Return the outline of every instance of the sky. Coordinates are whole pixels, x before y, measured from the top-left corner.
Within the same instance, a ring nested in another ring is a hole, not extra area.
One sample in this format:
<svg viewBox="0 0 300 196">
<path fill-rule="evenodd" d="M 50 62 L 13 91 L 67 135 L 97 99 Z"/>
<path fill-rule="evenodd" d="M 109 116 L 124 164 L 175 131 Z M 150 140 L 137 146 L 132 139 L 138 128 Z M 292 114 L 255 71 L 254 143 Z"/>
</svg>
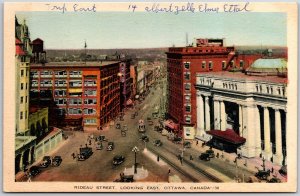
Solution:
<svg viewBox="0 0 300 196">
<path fill-rule="evenodd" d="M 262 13 L 246 12 L 233 14 L 223 13 L 182 13 L 177 15 L 169 13 L 155 13 L 137 12 L 133 13 L 129 12 L 109 12 L 81 13 L 67 12 L 63 14 L 60 12 L 17 12 L 16 15 L 20 23 L 25 19 L 30 31 L 30 36 L 32 40 L 40 38 L 44 41 L 45 49 L 82 49 L 86 39 L 87 48 L 94 49 L 135 48 L 154 48 L 158 47 L 185 46 L 187 33 L 189 43 L 193 42 L 194 38 L 225 38 L 225 43 L 227 46 L 236 45 L 262 45 L 287 46 L 287 27 L 286 14 L 282 13 Z"/>
</svg>

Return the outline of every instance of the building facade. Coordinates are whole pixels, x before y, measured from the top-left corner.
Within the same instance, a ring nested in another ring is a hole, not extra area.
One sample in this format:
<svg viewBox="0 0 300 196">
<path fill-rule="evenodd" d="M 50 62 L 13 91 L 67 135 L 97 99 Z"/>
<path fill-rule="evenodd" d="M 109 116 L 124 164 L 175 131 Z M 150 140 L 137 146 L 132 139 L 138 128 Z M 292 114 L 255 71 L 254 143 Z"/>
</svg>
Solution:
<svg viewBox="0 0 300 196">
<path fill-rule="evenodd" d="M 123 59 L 125 60 L 121 60 L 120 65 L 120 71 L 119 69 L 120 77 L 120 81 L 121 103 L 121 110 L 125 108 L 126 108 L 128 101 L 131 97 L 132 96 L 131 87 L 130 67 L 130 65 L 131 59 Z"/>
<path fill-rule="evenodd" d="M 261 57 L 261 55 L 251 55 L 239 54 L 236 52 L 234 47 L 228 47 L 224 46 L 224 39 L 197 39 L 196 45 L 187 47 L 173 47 L 168 49 L 167 56 L 167 66 L 168 88 L 168 113 L 169 117 L 179 124 L 180 130 L 184 126 L 196 126 L 197 121 L 196 102 L 196 92 L 195 88 L 196 80 L 196 73 L 203 72 L 213 72 L 226 70 L 239 71 L 244 71 L 257 59 Z"/>
<path fill-rule="evenodd" d="M 225 71 L 212 73 L 207 72 L 197 74 L 196 88 L 197 92 L 197 128 L 196 137 L 207 141 L 211 141 L 213 145 L 222 149 L 226 149 L 226 145 L 233 147 L 235 152 L 246 157 L 263 157 L 279 165 L 283 165 L 287 155 L 286 150 L 286 133 L 287 127 L 286 123 L 287 85 L 287 78 L 282 75 L 278 70 L 287 70 L 287 62 L 283 59 L 258 59 L 252 66 L 246 70 L 246 74 L 239 72 L 229 72 Z M 256 74 L 252 71 L 256 69 Z"/>
<path fill-rule="evenodd" d="M 119 61 L 103 61 L 101 62 L 73 62 L 61 63 L 31 64 L 31 70 L 30 75 L 31 85 L 30 87 L 32 92 L 50 91 L 57 107 L 57 115 L 63 116 L 65 120 L 72 119 L 83 119 L 83 126 L 86 128 L 98 128 L 116 117 L 120 110 L 120 86 L 119 81 L 120 79 L 118 75 L 119 71 Z"/>
</svg>

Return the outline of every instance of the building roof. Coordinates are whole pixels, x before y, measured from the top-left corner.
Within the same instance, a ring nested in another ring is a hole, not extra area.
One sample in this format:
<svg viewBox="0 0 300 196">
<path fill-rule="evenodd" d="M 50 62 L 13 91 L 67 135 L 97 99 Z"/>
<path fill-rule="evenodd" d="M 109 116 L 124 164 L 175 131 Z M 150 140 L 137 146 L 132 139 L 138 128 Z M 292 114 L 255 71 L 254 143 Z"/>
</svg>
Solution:
<svg viewBox="0 0 300 196">
<path fill-rule="evenodd" d="M 254 76 L 246 75 L 245 73 L 239 72 L 219 71 L 221 72 L 205 72 L 197 73 L 198 76 L 204 76 L 202 75 L 212 76 L 220 78 L 237 80 L 244 81 L 251 81 L 264 82 L 283 83 L 287 83 L 288 81 L 288 79 L 283 77 L 275 76 Z"/>
<path fill-rule="evenodd" d="M 274 69 L 287 68 L 287 62 L 286 60 L 281 58 L 271 59 L 264 59 L 260 58 L 262 59 L 257 59 L 251 66 L 251 68 L 266 69 Z"/>
<path fill-rule="evenodd" d="M 120 61 L 96 61 L 94 62 L 60 62 L 51 62 L 43 64 L 39 63 L 40 64 L 34 64 L 34 63 L 29 66 L 34 67 L 100 67 L 109 65 L 113 64 L 120 63 Z"/>
</svg>

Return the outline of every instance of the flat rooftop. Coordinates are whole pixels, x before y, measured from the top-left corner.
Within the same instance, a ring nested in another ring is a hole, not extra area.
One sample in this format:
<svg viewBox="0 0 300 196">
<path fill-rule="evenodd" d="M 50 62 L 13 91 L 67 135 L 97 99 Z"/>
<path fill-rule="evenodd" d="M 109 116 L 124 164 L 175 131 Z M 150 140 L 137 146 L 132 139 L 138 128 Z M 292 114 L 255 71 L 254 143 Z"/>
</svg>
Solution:
<svg viewBox="0 0 300 196">
<path fill-rule="evenodd" d="M 220 78 L 233 79 L 247 81 L 267 82 L 280 83 L 284 83 L 284 84 L 288 83 L 288 78 L 276 76 L 258 76 L 246 75 L 245 73 L 239 72 L 220 71 L 221 72 L 199 72 L 195 75 L 200 76 L 212 76 Z"/>
<path fill-rule="evenodd" d="M 100 67 L 109 65 L 119 63 L 122 61 L 96 61 L 94 62 L 60 62 L 51 62 L 43 64 L 41 63 L 35 64 L 37 63 L 32 63 L 31 62 L 30 67 Z"/>
</svg>

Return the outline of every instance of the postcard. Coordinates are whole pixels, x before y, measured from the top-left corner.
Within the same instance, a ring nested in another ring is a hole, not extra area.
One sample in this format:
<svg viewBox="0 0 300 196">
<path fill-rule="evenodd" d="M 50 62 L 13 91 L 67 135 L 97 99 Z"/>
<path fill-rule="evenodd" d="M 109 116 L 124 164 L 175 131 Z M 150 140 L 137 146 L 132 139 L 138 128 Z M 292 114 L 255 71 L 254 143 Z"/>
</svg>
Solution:
<svg viewBox="0 0 300 196">
<path fill-rule="evenodd" d="M 4 192 L 295 192 L 297 188 L 297 83 L 298 79 L 297 54 L 297 3 L 227 2 L 70 2 L 5 2 L 4 7 L 4 61 L 3 182 Z"/>
</svg>

